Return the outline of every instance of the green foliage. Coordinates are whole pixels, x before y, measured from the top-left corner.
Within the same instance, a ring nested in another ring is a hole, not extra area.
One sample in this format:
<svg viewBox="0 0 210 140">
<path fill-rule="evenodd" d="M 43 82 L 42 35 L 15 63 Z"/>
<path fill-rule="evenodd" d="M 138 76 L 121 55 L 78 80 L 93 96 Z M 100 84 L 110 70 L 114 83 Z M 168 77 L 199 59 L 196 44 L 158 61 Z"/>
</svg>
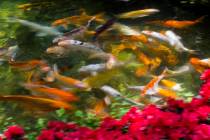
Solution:
<svg viewBox="0 0 210 140">
<path fill-rule="evenodd" d="M 93 128 L 97 127 L 100 120 L 97 116 L 91 113 L 79 110 L 75 111 L 76 112 L 70 113 L 66 112 L 64 109 L 60 109 L 58 110 L 53 113 L 53 115 L 56 121 L 57 120 L 67 122 L 73 122 L 82 126 L 85 126 Z"/>
<path fill-rule="evenodd" d="M 0 21 L 1 25 L 0 34 L 0 47 L 4 45 L 8 39 L 9 38 L 16 38 L 16 31 L 19 26 L 19 25 L 13 23 L 9 23 L 8 20 L 8 19 L 12 17 L 17 17 L 22 18 L 24 17 L 23 12 L 24 11 L 22 11 L 16 7 L 15 3 L 19 4 L 18 3 L 17 0 L 14 4 L 14 1 L 12 2 L 8 0 L 0 2 L 0 8 L 1 6 L 0 13 L 0 18 L 1 16 Z"/>
</svg>

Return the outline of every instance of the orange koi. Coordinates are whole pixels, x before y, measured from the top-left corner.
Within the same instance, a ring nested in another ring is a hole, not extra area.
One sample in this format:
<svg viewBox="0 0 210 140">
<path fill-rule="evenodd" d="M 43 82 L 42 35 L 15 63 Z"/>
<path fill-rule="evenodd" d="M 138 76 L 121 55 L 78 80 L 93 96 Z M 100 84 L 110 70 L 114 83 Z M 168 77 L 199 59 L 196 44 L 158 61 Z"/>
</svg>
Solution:
<svg viewBox="0 0 210 140">
<path fill-rule="evenodd" d="M 72 16 L 56 20 L 52 23 L 52 26 L 64 26 L 62 27 L 67 28 L 69 24 L 73 24 L 79 26 L 86 24 L 87 22 L 93 19 L 95 21 L 101 23 L 105 23 L 105 20 L 103 19 L 104 13 L 100 13 L 92 16 L 86 14 L 86 12 L 82 12 L 82 14 L 80 15 Z"/>
<path fill-rule="evenodd" d="M 97 101 L 97 102 L 93 108 L 94 109 L 89 109 L 89 111 L 97 116 L 98 116 L 102 118 L 108 117 L 110 115 L 105 111 L 107 110 L 105 110 L 107 105 L 106 104 L 104 100 L 101 100 Z"/>
<path fill-rule="evenodd" d="M 116 56 L 122 51 L 126 49 L 130 49 L 134 51 L 135 50 L 137 49 L 137 46 L 133 45 L 127 45 L 121 44 L 117 46 L 114 46 L 112 50 L 112 54 Z"/>
<path fill-rule="evenodd" d="M 168 64 L 174 66 L 172 65 L 176 65 L 179 61 L 177 56 L 171 49 L 166 46 L 162 44 L 158 44 L 158 45 L 154 47 L 155 44 L 148 44 L 147 46 L 149 50 L 150 54 L 152 54 L 152 55 L 160 57 L 161 59 L 162 60 Z"/>
<path fill-rule="evenodd" d="M 30 60 L 28 61 L 18 61 L 20 62 L 14 61 L 9 61 L 10 66 L 13 68 L 18 69 L 24 71 L 29 71 L 38 67 L 42 68 L 40 69 L 44 71 L 49 71 L 50 69 L 50 68 L 46 62 L 42 60 Z"/>
<path fill-rule="evenodd" d="M 194 25 L 202 21 L 206 16 L 203 16 L 197 19 L 192 21 L 186 20 L 181 21 L 177 20 L 173 20 L 159 21 L 152 21 L 148 23 L 151 23 L 158 24 L 163 26 L 175 28 L 180 29 L 186 28 L 190 26 Z"/>
<path fill-rule="evenodd" d="M 166 89 L 160 88 L 158 89 L 158 93 L 159 95 L 169 98 L 167 97 L 175 99 L 177 98 L 177 96 L 176 92 Z"/>
<path fill-rule="evenodd" d="M 161 59 L 159 57 L 151 58 L 150 58 L 143 53 L 142 52 L 138 52 L 138 60 L 144 64 L 144 65 L 148 67 L 148 70 L 153 70 L 157 68 L 161 63 Z"/>
<path fill-rule="evenodd" d="M 201 60 L 198 58 L 191 58 L 190 61 L 190 63 L 195 69 L 197 71 L 200 73 L 201 73 L 206 69 L 210 68 L 210 59 L 205 59 Z"/>
<path fill-rule="evenodd" d="M 77 88 L 86 89 L 90 88 L 89 87 L 89 85 L 84 82 L 81 81 L 73 78 L 61 75 L 58 73 L 57 67 L 58 66 L 54 65 L 54 69 L 53 74 L 55 78 L 56 79 L 60 82 L 64 84 L 69 86 L 73 86 Z"/>
<path fill-rule="evenodd" d="M 160 75 L 155 77 L 145 86 L 141 92 L 142 95 L 152 95 L 157 93 L 158 85 L 161 80 L 165 77 L 167 71 L 167 67 Z"/>
<path fill-rule="evenodd" d="M 71 92 L 69 92 L 55 88 L 47 87 L 49 86 L 42 85 L 31 83 L 25 83 L 27 84 L 23 84 L 25 88 L 26 88 L 32 91 L 40 93 L 47 94 L 47 96 L 48 96 L 52 97 L 56 99 L 58 97 L 61 101 L 65 101 L 69 102 L 73 101 L 77 101 L 79 100 L 78 97 L 77 97 Z"/>
<path fill-rule="evenodd" d="M 50 99 L 38 97 L 31 96 L 17 95 L 8 95 L 6 96 L 0 96 L 0 100 L 3 101 L 14 101 L 19 102 L 24 104 L 28 104 L 34 106 L 39 106 L 43 108 L 43 109 L 46 108 L 56 109 L 63 108 L 68 110 L 72 110 L 74 108 L 71 105 L 61 101 L 58 101 Z"/>
<path fill-rule="evenodd" d="M 137 42 L 141 42 L 145 44 L 150 42 L 148 38 L 146 38 L 148 37 L 142 34 L 138 35 L 120 35 L 120 37 L 121 39 L 126 40 Z"/>
<path fill-rule="evenodd" d="M 149 69 L 147 66 L 142 66 L 144 67 L 140 67 L 136 69 L 135 74 L 138 78 L 139 77 L 146 75 Z"/>
</svg>

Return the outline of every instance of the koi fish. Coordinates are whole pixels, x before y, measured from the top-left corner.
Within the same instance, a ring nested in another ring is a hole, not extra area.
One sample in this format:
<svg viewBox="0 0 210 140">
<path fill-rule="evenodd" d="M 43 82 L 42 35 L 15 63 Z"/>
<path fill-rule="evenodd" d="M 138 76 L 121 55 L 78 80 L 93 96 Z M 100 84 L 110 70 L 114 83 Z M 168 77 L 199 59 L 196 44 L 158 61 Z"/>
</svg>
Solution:
<svg viewBox="0 0 210 140">
<path fill-rule="evenodd" d="M 178 88 L 172 88 L 176 86 L 171 86 L 170 84 L 170 86 L 172 90 L 163 88 L 160 88 L 158 87 L 155 92 L 157 93 L 155 94 L 158 94 L 164 97 L 177 98 L 177 96 L 176 92 L 173 91 L 176 89 L 176 90 L 179 89 L 177 90 L 181 89 L 178 87 Z M 143 91 L 145 87 L 146 86 L 128 86 L 126 87 L 130 90 L 137 91 Z"/>
<path fill-rule="evenodd" d="M 170 45 L 175 47 L 175 50 L 179 52 L 188 52 L 194 54 L 196 53 L 196 50 L 191 50 L 185 47 L 180 40 L 182 38 L 180 37 L 173 32 L 169 30 L 165 32 L 165 34 L 168 38 L 171 43 Z"/>
<path fill-rule="evenodd" d="M 178 55 L 177 57 L 176 53 L 174 53 L 172 49 L 168 48 L 166 45 L 160 44 L 154 44 L 154 42 L 146 44 L 148 49 L 148 51 L 152 56 L 156 56 L 161 58 L 161 60 L 165 62 L 165 63 L 169 65 L 174 66 L 179 62 Z"/>
<path fill-rule="evenodd" d="M 100 88 L 100 89 L 107 94 L 112 97 L 117 97 L 122 99 L 122 100 L 134 105 L 141 107 L 145 106 L 144 105 L 140 103 L 138 103 L 134 101 L 123 96 L 122 95 L 120 92 L 113 88 L 109 86 L 105 85 Z"/>
<path fill-rule="evenodd" d="M 38 67 L 40 67 L 42 71 L 45 71 L 46 72 L 50 70 L 50 68 L 46 62 L 42 60 L 38 60 L 34 59 L 36 60 L 22 61 L 9 61 L 10 66 L 15 69 L 18 69 L 24 71 L 29 71 Z"/>
<path fill-rule="evenodd" d="M 53 88 L 43 85 L 31 83 L 26 83 L 22 85 L 25 87 L 25 88 L 30 90 L 36 92 L 40 93 L 45 94 L 49 97 L 53 97 L 51 98 L 55 99 L 59 98 L 61 101 L 65 101 L 69 102 L 74 101 L 78 101 L 78 97 L 76 97 L 73 93 L 62 90 L 55 88 Z M 41 97 L 41 94 L 40 95 Z"/>
<path fill-rule="evenodd" d="M 166 77 L 170 77 L 177 76 L 185 74 L 192 72 L 192 66 L 188 64 L 186 64 L 174 70 L 167 70 L 168 74 L 167 76 L 166 74 Z"/>
<path fill-rule="evenodd" d="M 117 17 L 123 19 L 132 18 L 133 19 L 143 17 L 148 16 L 155 13 L 159 12 L 159 10 L 157 9 L 144 9 L 142 10 L 137 10 L 129 12 L 127 12 L 117 15 Z"/>
<path fill-rule="evenodd" d="M 59 57 L 65 57 L 69 55 L 70 53 L 75 52 L 84 52 L 89 54 L 92 55 L 99 53 L 104 53 L 102 49 L 98 48 L 92 44 L 86 44 L 85 42 L 85 45 L 88 45 L 84 47 L 84 44 L 78 45 L 80 44 L 74 45 L 69 45 L 73 42 L 69 41 L 71 42 L 67 41 L 69 40 L 65 40 L 60 42 L 60 45 L 64 45 L 62 46 L 53 46 L 46 49 L 48 50 L 44 51 L 48 54 L 51 54 L 56 56 Z M 75 42 L 73 40 L 74 44 Z"/>
<path fill-rule="evenodd" d="M 78 72 L 83 73 L 91 73 L 92 75 L 96 75 L 98 71 L 99 72 L 106 70 L 107 68 L 105 63 L 101 63 L 103 64 L 90 64 L 86 66 L 82 66 L 82 67 L 78 69 Z"/>
<path fill-rule="evenodd" d="M 203 16 L 199 18 L 192 21 L 186 20 L 181 20 L 183 21 L 177 20 L 173 20 L 159 21 L 153 21 L 147 23 L 149 23 L 156 24 L 164 26 L 169 27 L 180 29 L 186 28 L 194 25 L 197 24 L 203 20 L 206 16 Z"/>
<path fill-rule="evenodd" d="M 79 26 L 86 24 L 87 22 L 93 18 L 95 19 L 93 20 L 100 23 L 104 23 L 105 21 L 103 17 L 104 15 L 104 13 L 100 13 L 92 16 L 89 15 L 88 16 L 84 10 L 81 15 L 72 16 L 61 19 L 59 19 L 55 20 L 52 24 L 52 26 L 64 26 L 62 27 L 67 28 L 69 24 L 73 24 Z"/>
<path fill-rule="evenodd" d="M 124 35 L 137 35 L 135 36 L 141 35 L 141 32 L 137 30 L 133 29 L 133 28 L 123 24 L 119 23 L 115 23 L 112 27 L 120 32 Z"/>
<path fill-rule="evenodd" d="M 107 68 L 110 69 L 114 66 L 117 60 L 115 56 L 113 54 L 109 53 L 101 52 L 103 53 L 98 53 L 92 54 L 87 58 L 90 59 L 96 59 L 97 58 L 101 60 L 106 61 Z"/>
<path fill-rule="evenodd" d="M 102 25 L 97 28 L 94 35 L 93 36 L 93 40 L 96 40 L 100 34 L 101 34 L 109 28 L 115 23 L 116 19 L 114 18 L 113 18 L 109 20 L 104 24 Z"/>
<path fill-rule="evenodd" d="M 159 88 L 157 92 L 158 94 L 164 97 L 176 99 L 177 97 L 176 91 L 175 93 L 174 91 L 162 88 Z"/>
<path fill-rule="evenodd" d="M 202 60 L 198 58 L 191 58 L 190 61 L 190 63 L 195 69 L 197 71 L 200 73 L 201 73 L 205 70 L 210 68 L 210 59 L 209 58 L 205 59 L 202 59 Z"/>
<path fill-rule="evenodd" d="M 133 45 L 131 45 L 119 44 L 121 45 L 113 46 L 112 53 L 114 56 L 118 56 L 118 54 L 122 51 L 126 49 L 130 49 L 135 52 L 137 50 L 137 46 Z"/>
<path fill-rule="evenodd" d="M 140 77 L 146 75 L 147 75 L 148 71 L 149 71 L 149 67 L 147 66 L 141 66 L 137 68 L 135 72 L 135 76 Z"/>
<path fill-rule="evenodd" d="M 56 57 L 64 57 L 68 56 L 69 53 L 73 51 L 72 50 L 68 48 L 59 46 L 53 46 L 48 48 L 47 48 L 45 52 L 48 54 L 56 55 Z"/>
<path fill-rule="evenodd" d="M 90 24 L 93 20 L 95 18 L 93 18 L 89 21 L 88 22 L 86 26 L 81 26 L 70 31 L 65 33 L 61 36 L 54 38 L 52 42 L 55 43 L 57 43 L 61 41 L 72 39 L 78 37 L 76 36 L 81 36 L 87 31 L 89 26 L 90 26 Z"/>
<path fill-rule="evenodd" d="M 20 9 L 28 11 L 32 9 L 33 8 L 39 8 L 43 6 L 47 7 L 45 6 L 50 6 L 54 3 L 50 2 L 38 2 L 36 3 L 29 3 L 18 5 L 17 8 Z"/>
<path fill-rule="evenodd" d="M 120 38 L 124 40 L 127 40 L 136 42 L 140 42 L 144 43 L 144 44 L 153 42 L 154 41 L 150 38 L 148 38 L 144 35 L 143 34 L 139 35 L 120 35 Z"/>
<path fill-rule="evenodd" d="M 46 108 L 56 109 L 63 108 L 68 110 L 72 110 L 74 108 L 71 105 L 61 101 L 58 101 L 50 99 L 38 97 L 31 96 L 17 95 L 9 95 L 5 96 L 0 96 L 0 101 L 14 101 L 26 104 L 35 106 L 39 106 L 43 108 L 43 109 Z"/>
<path fill-rule="evenodd" d="M 120 72 L 119 69 L 109 69 L 111 70 L 103 71 L 101 72 L 96 75 L 92 75 L 82 80 L 83 82 L 88 84 L 89 86 L 90 87 L 95 88 L 99 88 L 110 81 L 112 79 L 118 75 L 119 75 Z"/>
<path fill-rule="evenodd" d="M 166 42 L 170 44 L 171 45 L 173 45 L 173 42 L 170 42 L 169 38 L 168 40 L 168 37 L 161 33 L 153 31 L 143 30 L 145 31 L 140 32 L 143 34 L 151 37 L 159 40 L 160 41 Z"/>
<path fill-rule="evenodd" d="M 148 56 L 141 52 L 137 52 L 137 56 L 138 60 L 144 64 L 148 69 L 150 71 L 156 69 L 161 63 L 162 62 L 160 58 L 158 57 L 153 58 L 149 58 Z"/>
<path fill-rule="evenodd" d="M 181 41 L 180 42 L 181 37 L 180 37 L 173 32 L 169 30 L 165 32 L 165 34 L 160 33 L 152 31 L 142 31 L 142 33 L 149 36 L 159 40 L 167 43 L 171 46 L 173 46 L 176 51 L 181 52 L 188 52 L 193 54 L 196 53 L 196 50 L 191 50 L 185 47 Z"/>
<path fill-rule="evenodd" d="M 66 40 L 58 42 L 58 46 L 67 47 L 69 47 L 73 49 L 75 48 L 76 49 L 87 51 L 91 51 L 93 50 L 98 52 L 102 52 L 104 51 L 100 48 L 90 43 L 84 42 L 78 40 L 74 40 L 73 39 L 69 40 Z"/>
<path fill-rule="evenodd" d="M 161 84 L 166 87 L 174 91 L 182 91 L 183 89 L 181 86 L 181 84 L 175 82 L 170 80 L 169 80 L 164 79 L 160 81 Z"/>
<path fill-rule="evenodd" d="M 109 115 L 106 110 L 107 105 L 106 104 L 104 100 L 101 100 L 97 101 L 97 102 L 94 107 L 93 109 L 88 109 L 88 112 L 90 112 L 96 115 L 97 116 L 101 117 L 102 118 L 110 116 Z"/>
<path fill-rule="evenodd" d="M 19 49 L 20 48 L 16 45 L 14 46 L 12 46 L 8 48 L 0 48 L 0 63 L 4 61 L 13 60 L 14 60 Z"/>
<path fill-rule="evenodd" d="M 84 82 L 81 81 L 73 78 L 61 75 L 58 73 L 58 70 L 56 65 L 54 65 L 53 68 L 53 75 L 55 78 L 56 79 L 60 82 L 64 84 L 69 86 L 73 86 L 77 88 L 84 89 L 88 89 L 89 87 L 89 85 Z"/>
<path fill-rule="evenodd" d="M 55 36 L 61 36 L 63 33 L 60 32 L 54 28 L 46 26 L 41 25 L 30 21 L 19 19 L 13 18 L 11 18 L 7 21 L 10 22 L 14 22 L 19 23 L 32 29 L 33 30 L 38 32 L 37 36 L 44 36 L 48 35 Z"/>
<path fill-rule="evenodd" d="M 96 64 L 92 64 L 85 66 L 81 66 L 83 67 L 79 68 L 78 72 L 85 73 L 90 73 L 94 75 L 98 73 L 99 72 L 100 72 L 116 68 L 120 67 L 126 64 L 123 62 L 119 62 L 115 60 L 111 60 L 106 63 Z"/>
<path fill-rule="evenodd" d="M 137 91 L 141 91 L 146 87 L 144 86 L 131 86 L 127 85 L 127 88 L 130 90 Z"/>
<path fill-rule="evenodd" d="M 141 92 L 142 95 L 153 95 L 157 93 L 158 85 L 161 80 L 165 77 L 167 70 L 167 68 L 165 68 L 163 72 L 158 76 L 154 77 L 144 88 Z"/>
</svg>

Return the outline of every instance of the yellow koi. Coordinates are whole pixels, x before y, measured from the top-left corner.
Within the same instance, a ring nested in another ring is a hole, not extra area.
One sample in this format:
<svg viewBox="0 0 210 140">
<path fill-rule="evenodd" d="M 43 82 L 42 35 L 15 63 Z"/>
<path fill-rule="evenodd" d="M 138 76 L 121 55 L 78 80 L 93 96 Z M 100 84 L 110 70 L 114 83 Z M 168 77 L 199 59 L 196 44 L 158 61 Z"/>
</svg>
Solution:
<svg viewBox="0 0 210 140">
<path fill-rule="evenodd" d="M 129 12 L 127 12 L 117 15 L 118 18 L 126 19 L 129 18 L 135 19 L 136 18 L 143 17 L 156 13 L 160 11 L 157 9 L 144 9 L 142 10 L 137 10 Z"/>
</svg>

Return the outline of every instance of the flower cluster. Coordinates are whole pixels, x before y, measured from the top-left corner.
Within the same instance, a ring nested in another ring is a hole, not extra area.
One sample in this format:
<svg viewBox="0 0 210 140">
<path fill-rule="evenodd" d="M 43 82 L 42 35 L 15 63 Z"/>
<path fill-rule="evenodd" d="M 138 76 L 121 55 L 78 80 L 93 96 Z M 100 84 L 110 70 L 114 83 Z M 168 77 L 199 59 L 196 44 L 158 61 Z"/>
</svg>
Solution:
<svg viewBox="0 0 210 140">
<path fill-rule="evenodd" d="M 47 129 L 42 130 L 41 134 L 38 136 L 37 140 L 84 140 L 94 131 L 86 127 L 80 127 L 76 125 L 71 123 L 67 123 L 56 121 L 52 121 L 48 123 Z"/>
<path fill-rule="evenodd" d="M 161 139 L 170 140 L 210 140 L 210 120 L 209 122 L 210 106 L 209 100 L 210 94 L 210 70 L 207 70 L 202 74 L 201 79 L 203 82 L 198 96 L 195 97 L 190 103 L 186 103 L 181 100 L 168 99 L 167 104 L 164 108 L 159 108 L 154 105 L 148 105 L 145 109 L 140 111 L 138 108 L 134 107 L 129 110 L 121 119 L 117 120 L 113 118 L 105 118 L 99 127 L 95 130 L 90 129 L 85 127 L 80 127 L 74 124 L 55 121 L 49 122 L 46 129 L 42 130 L 41 134 L 36 138 L 39 140 L 163 140 Z M 15 129 L 11 130 L 10 127 L 5 133 L 6 138 L 9 140 L 14 137 L 20 138 L 25 132 L 18 130 L 17 133 L 13 132 Z"/>
<path fill-rule="evenodd" d="M 4 139 L 9 140 L 24 140 L 24 137 L 25 133 L 23 129 L 22 128 L 22 127 L 15 125 L 13 126 L 8 127 L 8 128 L 4 133 L 2 139 L 0 136 L 0 140 Z"/>
</svg>

